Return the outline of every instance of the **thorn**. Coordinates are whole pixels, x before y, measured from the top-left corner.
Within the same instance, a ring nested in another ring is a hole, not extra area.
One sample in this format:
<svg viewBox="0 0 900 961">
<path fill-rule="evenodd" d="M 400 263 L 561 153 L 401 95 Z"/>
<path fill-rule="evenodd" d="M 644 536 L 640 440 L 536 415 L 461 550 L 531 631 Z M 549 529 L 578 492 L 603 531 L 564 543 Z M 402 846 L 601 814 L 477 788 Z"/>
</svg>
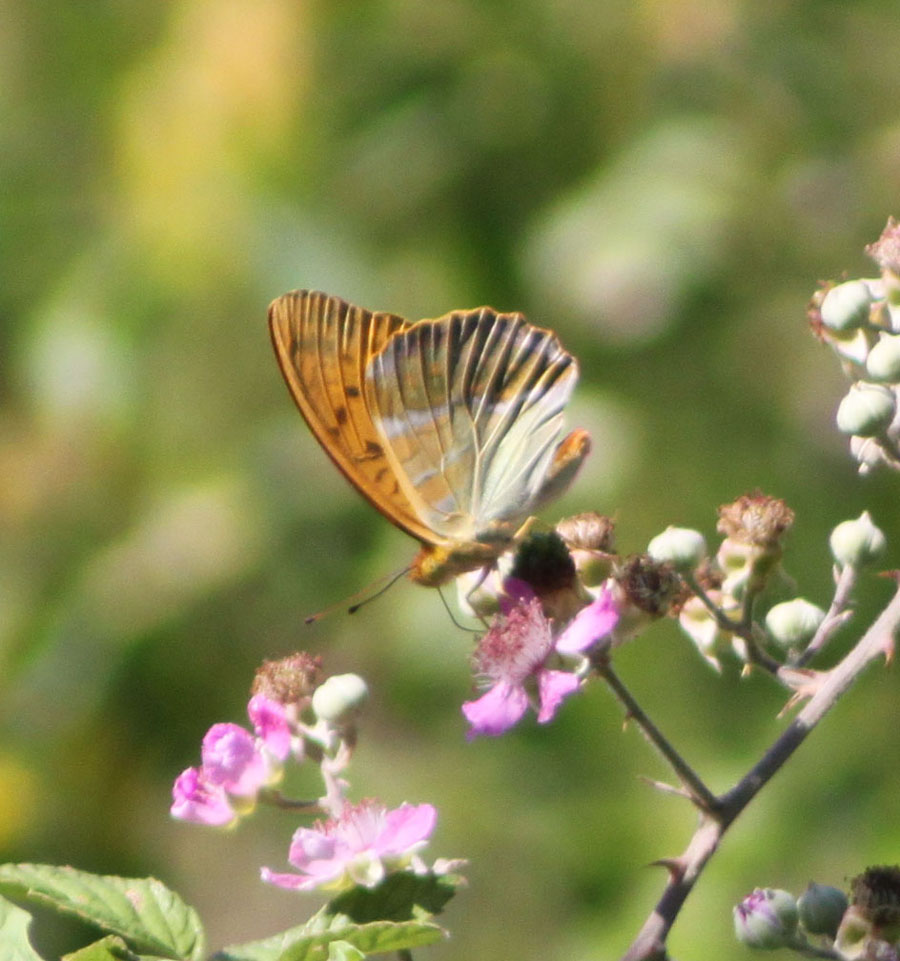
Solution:
<svg viewBox="0 0 900 961">
<path fill-rule="evenodd" d="M 683 879 L 684 873 L 684 864 L 681 858 L 662 858 L 649 863 L 649 866 L 656 866 L 665 868 L 669 874 L 671 882 L 678 883 Z"/>
<path fill-rule="evenodd" d="M 638 779 L 649 786 L 663 793 L 677 796 L 689 800 L 693 801 L 693 797 L 686 791 L 682 788 L 641 775 L 638 775 Z"/>
</svg>

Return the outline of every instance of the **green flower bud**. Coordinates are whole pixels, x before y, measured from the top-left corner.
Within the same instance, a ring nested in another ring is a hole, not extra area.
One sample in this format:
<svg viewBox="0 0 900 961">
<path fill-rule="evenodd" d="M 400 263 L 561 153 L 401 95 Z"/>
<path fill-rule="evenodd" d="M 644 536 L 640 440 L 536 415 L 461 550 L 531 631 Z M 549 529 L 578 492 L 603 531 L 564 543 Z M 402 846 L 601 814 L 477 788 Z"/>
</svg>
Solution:
<svg viewBox="0 0 900 961">
<path fill-rule="evenodd" d="M 647 552 L 655 561 L 671 563 L 678 571 L 693 571 L 707 555 L 707 546 L 703 535 L 695 530 L 670 526 L 651 540 L 647 548 Z"/>
<path fill-rule="evenodd" d="M 368 690 L 364 680 L 356 674 L 333 675 L 315 690 L 312 697 L 312 708 L 318 719 L 330 722 L 339 722 L 345 720 L 351 714 L 360 708 L 368 696 Z"/>
<path fill-rule="evenodd" d="M 765 624 L 768 633 L 774 642 L 784 649 L 804 647 L 812 638 L 825 617 L 825 611 L 802 598 L 797 598 L 792 600 L 774 605 L 766 615 Z"/>
<path fill-rule="evenodd" d="M 868 511 L 864 511 L 857 519 L 843 522 L 836 526 L 830 536 L 829 543 L 833 557 L 840 566 L 862 567 L 874 563 L 886 548 L 886 539 L 882 531 L 875 526 Z"/>
<path fill-rule="evenodd" d="M 897 383 L 900 379 L 900 335 L 883 334 L 869 352 L 866 361 L 866 369 L 869 376 L 874 381 L 889 383 Z"/>
<path fill-rule="evenodd" d="M 777 889 L 756 889 L 733 910 L 736 937 L 740 941 L 750 947 L 769 950 L 788 946 L 793 942 L 799 918 L 797 902 L 789 892 Z"/>
<path fill-rule="evenodd" d="M 800 921 L 808 933 L 818 935 L 825 935 L 833 939 L 836 935 L 842 919 L 849 905 L 849 901 L 844 892 L 834 887 L 810 882 L 807 889 L 798 900 L 799 915 Z"/>
<path fill-rule="evenodd" d="M 881 433 L 891 424 L 896 408 L 896 400 L 893 392 L 886 387 L 866 382 L 857 382 L 851 386 L 850 390 L 840 403 L 836 417 L 837 426 L 845 434 L 867 437 Z"/>
<path fill-rule="evenodd" d="M 821 305 L 821 316 L 823 324 L 833 330 L 844 331 L 859 327 L 869 319 L 869 310 L 872 300 L 868 286 L 863 281 L 855 280 L 838 285 L 828 291 Z"/>
</svg>

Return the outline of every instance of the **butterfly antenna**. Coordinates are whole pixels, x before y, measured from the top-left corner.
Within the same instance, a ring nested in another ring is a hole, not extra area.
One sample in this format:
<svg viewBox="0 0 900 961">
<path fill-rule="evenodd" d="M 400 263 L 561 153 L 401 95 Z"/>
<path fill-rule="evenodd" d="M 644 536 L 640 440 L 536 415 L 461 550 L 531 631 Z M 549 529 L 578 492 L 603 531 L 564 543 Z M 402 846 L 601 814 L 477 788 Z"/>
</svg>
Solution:
<svg viewBox="0 0 900 961">
<path fill-rule="evenodd" d="M 348 598 L 336 602 L 304 619 L 305 624 L 314 623 L 347 604 L 348 600 L 354 602 L 347 609 L 347 613 L 353 614 L 370 601 L 375 599 L 383 594 L 398 580 L 410 571 L 411 567 L 407 567 L 397 572 L 378 579 L 372 584 Z M 368 596 L 363 596 L 386 580 L 384 586 L 380 587 L 372 594 Z M 357 602 L 355 598 L 363 598 Z"/>
<path fill-rule="evenodd" d="M 358 602 L 353 604 L 347 609 L 347 613 L 352 615 L 365 605 L 381 596 L 397 582 L 400 578 L 409 573 L 411 565 L 390 576 L 387 582 L 374 593 Z"/>
</svg>

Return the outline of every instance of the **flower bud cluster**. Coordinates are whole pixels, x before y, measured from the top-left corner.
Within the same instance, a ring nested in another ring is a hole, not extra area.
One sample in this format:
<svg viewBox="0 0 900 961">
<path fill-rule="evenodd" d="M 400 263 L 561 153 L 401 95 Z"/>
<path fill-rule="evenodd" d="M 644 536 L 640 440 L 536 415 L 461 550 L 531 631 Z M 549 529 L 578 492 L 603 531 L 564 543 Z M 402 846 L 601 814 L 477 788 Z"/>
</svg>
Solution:
<svg viewBox="0 0 900 961">
<path fill-rule="evenodd" d="M 810 321 L 816 335 L 834 350 L 851 385 L 838 407 L 836 420 L 839 430 L 850 437 L 850 448 L 862 474 L 882 464 L 900 470 L 900 321 L 900 264 L 896 258 L 900 245 L 900 224 L 891 217 L 878 241 L 867 248 L 867 253 L 880 265 L 881 277 L 852 280 L 820 290 L 813 298 L 810 308 Z"/>
<path fill-rule="evenodd" d="M 462 862 L 442 862 L 442 866 L 428 869 L 417 856 L 435 827 L 436 811 L 430 804 L 404 805 L 392 810 L 373 798 L 354 804 L 345 797 L 349 784 L 340 775 L 348 765 L 356 740 L 355 719 L 368 694 L 364 679 L 352 674 L 334 675 L 320 682 L 320 659 L 300 653 L 276 662 L 266 662 L 256 676 L 247 710 L 253 732 L 233 723 L 214 724 L 203 739 L 200 766 L 186 769 L 174 782 L 171 815 L 177 819 L 218 827 L 232 827 L 254 810 L 259 802 L 324 814 L 328 817 L 295 831 L 287 859 L 297 871 L 282 873 L 262 868 L 262 880 L 291 890 L 344 890 L 357 885 L 374 888 L 390 871 L 412 870 L 418 873 L 448 873 Z M 324 786 L 324 796 L 314 801 L 291 802 L 275 790 L 289 762 L 317 762 Z"/>
<path fill-rule="evenodd" d="M 814 946 L 810 936 L 831 946 L 838 933 L 849 904 L 847 896 L 837 888 L 812 882 L 798 899 L 788 891 L 771 888 L 756 889 L 733 909 L 733 913 L 736 938 L 747 946 L 764 950 L 792 948 L 801 953 L 808 953 Z"/>
<path fill-rule="evenodd" d="M 729 622 L 739 628 L 747 600 L 756 597 L 772 584 L 781 584 L 789 581 L 781 566 L 784 539 L 793 524 L 793 511 L 781 500 L 757 492 L 743 496 L 719 509 L 718 532 L 724 536 L 713 556 L 709 551 L 704 537 L 697 531 L 671 526 L 650 541 L 647 552 L 655 560 L 669 564 L 680 573 L 686 586 L 673 608 L 678 614 L 680 626 L 692 639 L 703 657 L 715 668 L 719 669 L 718 654 L 732 646 L 741 657 L 746 656 L 746 647 L 729 628 Z M 786 648 L 801 643 L 799 635 L 809 633 L 806 621 L 802 629 L 792 624 L 785 626 L 780 643 Z M 790 611 L 782 611 L 782 620 L 791 620 L 784 617 Z M 776 612 L 775 621 L 781 623 Z"/>
<path fill-rule="evenodd" d="M 812 882 L 798 899 L 786 891 L 772 888 L 756 889 L 733 909 L 736 938 L 749 947 L 766 950 L 789 948 L 803 955 L 855 959 L 881 959 L 885 961 L 900 961 L 900 866 L 870 867 L 851 881 L 849 898 L 842 890 Z"/>
</svg>

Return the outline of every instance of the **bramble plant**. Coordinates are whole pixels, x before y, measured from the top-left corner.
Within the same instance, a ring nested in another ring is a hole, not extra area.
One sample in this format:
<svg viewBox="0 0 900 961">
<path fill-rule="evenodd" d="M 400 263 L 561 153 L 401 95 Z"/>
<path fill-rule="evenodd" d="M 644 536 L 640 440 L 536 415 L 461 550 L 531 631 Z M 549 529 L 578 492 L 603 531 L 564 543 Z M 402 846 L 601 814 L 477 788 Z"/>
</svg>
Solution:
<svg viewBox="0 0 900 961">
<path fill-rule="evenodd" d="M 653 782 L 660 790 L 680 796 L 698 817 L 697 827 L 681 855 L 658 858 L 667 875 L 661 895 L 622 958 L 627 961 L 667 958 L 666 940 L 682 906 L 731 825 L 874 659 L 891 660 L 900 618 L 900 572 L 887 572 L 894 594 L 838 663 L 825 670 L 814 666 L 839 629 L 850 621 L 859 578 L 874 573 L 888 545 L 869 513 L 837 523 L 830 537 L 835 593 L 821 606 L 799 595 L 783 565 L 786 538 L 796 519 L 789 505 L 777 498 L 754 491 L 719 509 L 715 549 L 699 531 L 670 527 L 652 539 L 645 552 L 623 555 L 617 551 L 611 519 L 588 513 L 562 520 L 553 531 L 536 527 L 487 574 L 476 571 L 458 578 L 461 608 L 486 626 L 471 659 L 479 695 L 461 705 L 470 740 L 509 733 L 533 708 L 539 724 L 550 723 L 566 701 L 592 681 L 602 681 L 671 769 L 674 783 Z M 347 960 L 388 953 L 409 960 L 412 951 L 447 936 L 436 919 L 463 882 L 463 859 L 425 860 L 424 851 L 437 819 L 436 807 L 420 800 L 393 805 L 352 791 L 349 773 L 367 690 L 364 680 L 352 674 L 324 677 L 319 658 L 300 653 L 259 668 L 248 705 L 249 727 L 216 722 L 202 741 L 199 763 L 175 779 L 171 814 L 209 828 L 233 828 L 268 805 L 293 810 L 300 820 L 285 857 L 292 870 L 262 866 L 261 882 L 302 892 L 327 891 L 333 899 L 301 926 L 252 943 L 226 947 L 211 956 L 219 961 Z M 632 695 L 614 668 L 615 650 L 664 617 L 675 618 L 713 669 L 763 673 L 785 691 L 784 711 L 794 716 L 746 774 L 724 793 L 716 794 Z M 835 417 L 862 472 L 900 467 L 900 225 L 891 219 L 879 241 L 867 248 L 881 270 L 880 277 L 826 286 L 813 297 L 810 315 L 814 333 L 833 349 L 852 384 Z M 66 866 L 0 865 L 0 894 L 76 916 L 100 929 L 102 938 L 68 957 L 84 961 L 161 958 L 197 961 L 208 956 L 199 916 L 159 881 L 92 875 Z M 733 909 L 737 940 L 756 949 L 788 948 L 805 957 L 900 960 L 900 867 L 869 867 L 852 880 L 849 896 L 830 884 L 814 883 L 799 898 L 779 888 L 758 888 Z M 28 940 L 29 914 L 1 897 L 0 957 L 39 961 Z M 313 799 L 291 799 L 281 791 L 288 771 L 298 765 L 317 774 L 322 786 Z"/>
</svg>

